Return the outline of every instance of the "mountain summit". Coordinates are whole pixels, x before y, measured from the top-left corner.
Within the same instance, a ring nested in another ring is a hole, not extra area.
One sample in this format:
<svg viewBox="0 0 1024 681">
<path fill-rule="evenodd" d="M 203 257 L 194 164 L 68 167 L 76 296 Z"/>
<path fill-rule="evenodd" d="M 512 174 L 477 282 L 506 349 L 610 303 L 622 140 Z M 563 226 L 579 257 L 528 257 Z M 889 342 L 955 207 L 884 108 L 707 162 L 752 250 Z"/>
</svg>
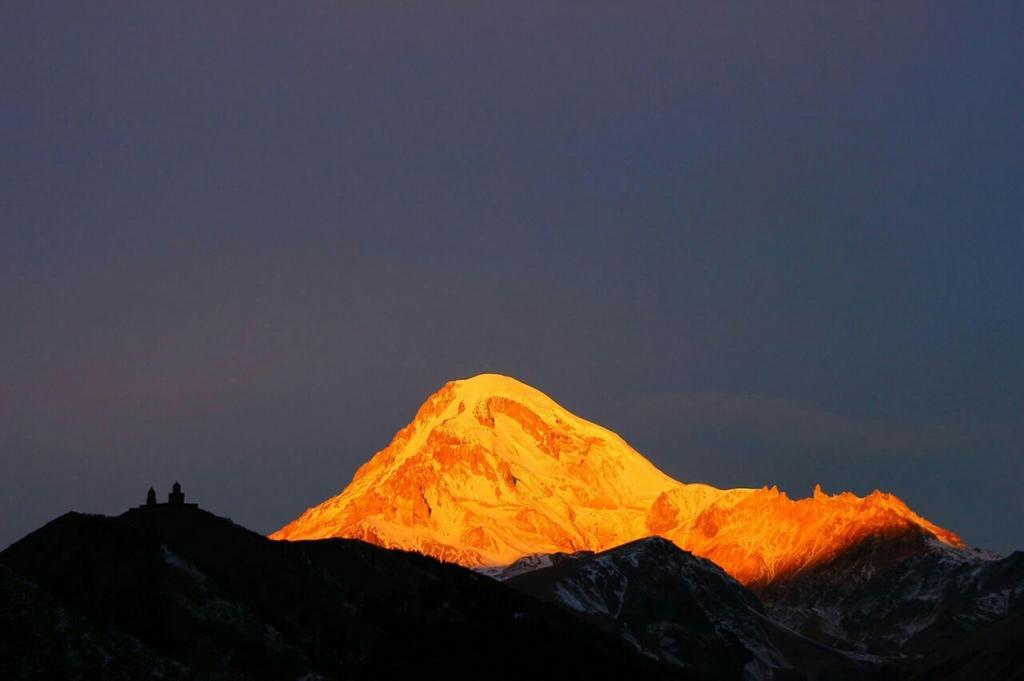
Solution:
<svg viewBox="0 0 1024 681">
<path fill-rule="evenodd" d="M 811 498 L 793 500 L 776 488 L 722 490 L 703 484 L 685 484 L 666 475 L 614 433 L 569 412 L 541 392 L 507 376 L 485 374 L 448 383 L 425 401 L 410 424 L 358 471 L 344 492 L 310 509 L 270 537 L 285 540 L 350 537 L 387 547 L 413 550 L 469 567 L 500 566 L 532 554 L 602 550 L 656 534 L 699 556 L 710 558 L 743 584 L 756 587 L 830 559 L 868 537 L 921 534 L 953 549 L 964 546 L 958 536 L 919 517 L 895 496 L 877 492 L 862 498 L 847 492 L 830 497 L 818 487 Z"/>
</svg>

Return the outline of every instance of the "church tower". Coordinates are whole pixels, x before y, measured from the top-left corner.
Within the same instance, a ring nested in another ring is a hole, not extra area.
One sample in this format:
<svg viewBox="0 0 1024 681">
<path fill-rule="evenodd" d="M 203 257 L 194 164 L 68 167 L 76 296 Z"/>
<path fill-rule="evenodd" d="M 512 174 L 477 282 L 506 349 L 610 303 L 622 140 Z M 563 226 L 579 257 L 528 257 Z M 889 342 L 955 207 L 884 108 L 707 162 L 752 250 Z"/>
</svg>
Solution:
<svg viewBox="0 0 1024 681">
<path fill-rule="evenodd" d="M 168 497 L 168 503 L 172 505 L 180 505 L 184 504 L 184 494 L 181 490 L 181 486 L 177 481 L 172 485 L 172 490 Z"/>
</svg>

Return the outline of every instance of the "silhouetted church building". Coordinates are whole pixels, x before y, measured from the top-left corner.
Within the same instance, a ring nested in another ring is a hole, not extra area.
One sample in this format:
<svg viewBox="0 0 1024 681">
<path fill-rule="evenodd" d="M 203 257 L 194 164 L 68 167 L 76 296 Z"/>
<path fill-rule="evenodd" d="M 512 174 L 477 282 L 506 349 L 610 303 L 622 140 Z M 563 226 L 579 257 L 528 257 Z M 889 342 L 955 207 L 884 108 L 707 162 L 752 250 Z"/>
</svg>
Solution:
<svg viewBox="0 0 1024 681">
<path fill-rule="evenodd" d="M 197 508 L 199 504 L 193 503 L 185 504 L 185 496 L 178 482 L 174 482 L 171 491 L 168 495 L 168 501 L 165 503 L 158 503 L 155 490 L 151 487 L 148 491 L 145 505 L 139 508 L 174 506 L 179 507 Z"/>
</svg>

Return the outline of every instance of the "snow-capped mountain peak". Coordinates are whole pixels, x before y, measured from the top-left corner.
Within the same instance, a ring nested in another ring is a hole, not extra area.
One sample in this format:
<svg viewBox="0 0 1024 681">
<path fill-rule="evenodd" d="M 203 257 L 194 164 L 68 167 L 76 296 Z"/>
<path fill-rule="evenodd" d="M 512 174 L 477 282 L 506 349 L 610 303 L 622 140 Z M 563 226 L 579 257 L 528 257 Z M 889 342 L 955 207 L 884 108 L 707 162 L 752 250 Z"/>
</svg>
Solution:
<svg viewBox="0 0 1024 681">
<path fill-rule="evenodd" d="M 708 557 L 742 583 L 757 587 L 830 558 L 865 537 L 919 528 L 945 545 L 961 547 L 960 538 L 915 514 L 895 496 L 877 492 L 862 498 L 849 493 L 830 496 L 817 487 L 811 498 L 794 500 L 776 488 L 719 489 L 705 484 L 680 482 L 665 474 L 613 432 L 573 414 L 540 391 L 505 375 L 485 374 L 448 383 L 426 400 L 410 423 L 396 434 L 389 445 L 361 467 L 342 493 L 310 509 L 274 534 L 273 539 L 357 538 L 388 547 L 413 550 L 471 567 L 505 566 L 527 555 L 600 551 L 648 536 L 659 535 L 700 556 Z"/>
</svg>

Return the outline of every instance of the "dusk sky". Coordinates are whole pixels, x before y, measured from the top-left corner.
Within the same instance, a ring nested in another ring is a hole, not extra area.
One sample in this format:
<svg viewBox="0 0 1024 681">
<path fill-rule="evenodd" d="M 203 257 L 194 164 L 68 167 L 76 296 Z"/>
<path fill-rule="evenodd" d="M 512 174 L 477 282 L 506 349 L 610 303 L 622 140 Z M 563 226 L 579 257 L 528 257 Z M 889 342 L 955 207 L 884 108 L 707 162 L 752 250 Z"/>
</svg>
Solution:
<svg viewBox="0 0 1024 681">
<path fill-rule="evenodd" d="M 673 477 L 725 487 L 775 485 L 799 498 L 820 482 L 827 492 L 891 490 L 924 516 L 976 545 L 1006 553 L 1024 542 L 1024 3 L 862 2 L 437 3 L 273 2 L 53 2 L 39 0 L 5 5 L 0 18 L 0 548 L 68 510 L 116 513 L 179 480 L 190 500 L 260 532 L 271 532 L 340 489 L 441 384 L 483 372 L 507 373 L 545 392 L 571 411 L 611 428 Z"/>
</svg>

